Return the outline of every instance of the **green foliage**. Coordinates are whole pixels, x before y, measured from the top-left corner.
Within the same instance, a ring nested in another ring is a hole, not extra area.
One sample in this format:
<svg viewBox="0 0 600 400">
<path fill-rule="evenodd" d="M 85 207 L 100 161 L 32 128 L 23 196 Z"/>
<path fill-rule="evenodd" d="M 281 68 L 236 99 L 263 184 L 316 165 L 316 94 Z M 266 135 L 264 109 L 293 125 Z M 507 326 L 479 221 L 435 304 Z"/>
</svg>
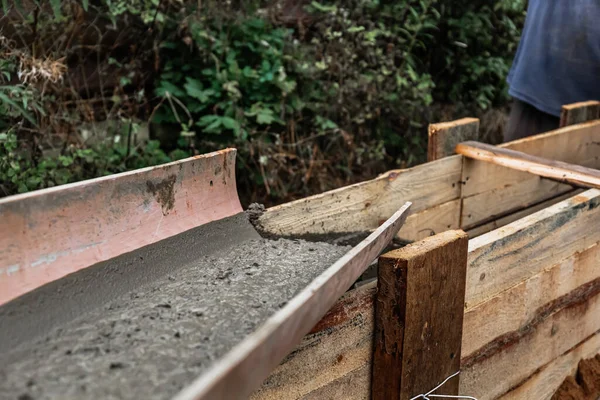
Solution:
<svg viewBox="0 0 600 400">
<path fill-rule="evenodd" d="M 53 157 L 42 157 L 35 161 L 28 157 L 25 149 L 19 148 L 18 136 L 11 131 L 0 133 L 0 193 L 5 195 L 30 191 L 126 171 L 160 164 L 188 157 L 189 153 L 179 150 L 174 151 L 167 155 L 160 147 L 158 141 L 150 141 L 143 146 L 132 150 L 123 145 L 114 144 L 110 145 L 105 144 L 87 148 L 78 148 L 71 146 L 63 154 Z"/>
<path fill-rule="evenodd" d="M 238 147 L 242 172 L 237 176 L 241 192 L 252 193 L 252 200 L 282 200 L 309 194 L 370 177 L 386 169 L 415 164 L 425 159 L 427 123 L 468 115 L 477 116 L 491 108 L 503 107 L 508 100 L 505 79 L 514 54 L 525 13 L 525 0 L 468 1 L 416 0 L 323 0 L 304 2 L 305 7 L 284 7 L 288 2 L 252 0 L 242 2 L 134 0 L 33 0 L 36 12 L 20 12 L 24 19 L 15 25 L 20 37 L 34 37 L 33 42 L 22 44 L 18 52 L 8 52 L 0 57 L 0 133 L 0 184 L 5 194 L 34 189 L 125 170 L 227 146 Z M 118 143 L 89 146 L 72 139 L 80 123 L 103 119 L 148 120 L 161 140 L 130 150 Z M 61 60 L 71 69 L 70 77 L 86 71 L 101 79 L 94 91 L 85 86 L 60 88 L 72 79 L 56 84 L 20 81 L 18 69 L 46 60 Z M 60 157 L 43 157 L 39 142 L 58 136 L 65 137 Z M 94 25 L 93 29 L 77 29 L 81 18 Z M 2 1 L 4 10 L 19 6 L 17 1 Z M 85 32 L 99 32 L 93 40 L 83 39 Z M 453 112 L 441 114 L 445 106 Z M 177 149 L 167 156 L 166 149 Z M 97 65 L 84 64 L 94 59 Z"/>
<path fill-rule="evenodd" d="M 195 46 L 190 49 L 180 42 L 166 42 L 162 45 L 166 62 L 154 92 L 163 99 L 163 105 L 155 115 L 154 123 L 177 123 L 184 126 L 183 132 L 187 134 L 219 135 L 221 141 L 244 140 L 253 135 L 270 130 L 280 131 L 285 124 L 286 116 L 303 109 L 296 90 L 296 76 L 290 74 L 286 64 L 289 57 L 284 50 L 285 44 L 292 34 L 288 29 L 275 28 L 260 18 L 249 17 L 236 20 L 224 29 L 221 21 L 211 18 L 189 18 L 188 29 Z"/>
</svg>

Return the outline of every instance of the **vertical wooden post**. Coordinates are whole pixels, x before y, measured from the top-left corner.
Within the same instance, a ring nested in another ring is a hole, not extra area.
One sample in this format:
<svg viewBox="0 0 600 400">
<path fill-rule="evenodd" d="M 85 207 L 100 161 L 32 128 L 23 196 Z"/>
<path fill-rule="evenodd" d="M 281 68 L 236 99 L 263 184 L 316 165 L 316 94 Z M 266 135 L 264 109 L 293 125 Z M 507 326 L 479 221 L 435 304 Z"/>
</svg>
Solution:
<svg viewBox="0 0 600 400">
<path fill-rule="evenodd" d="M 479 139 L 479 119 L 473 118 L 465 118 L 454 121 L 434 124 L 430 124 L 428 130 L 428 161 L 432 161 L 452 155 L 457 144 L 464 141 Z"/>
<path fill-rule="evenodd" d="M 560 128 L 593 120 L 600 119 L 600 101 L 587 101 L 585 102 L 580 102 L 562 106 L 560 121 Z"/>
<path fill-rule="evenodd" d="M 408 400 L 417 395 L 427 393 L 451 375 L 459 371 L 463 321 L 468 244 L 467 234 L 456 229 L 433 236 L 381 256 L 379 260 L 378 292 L 376 300 L 374 358 L 372 377 L 372 400 Z M 437 393 L 458 395 L 459 381 L 457 376 L 446 383 Z"/>
</svg>

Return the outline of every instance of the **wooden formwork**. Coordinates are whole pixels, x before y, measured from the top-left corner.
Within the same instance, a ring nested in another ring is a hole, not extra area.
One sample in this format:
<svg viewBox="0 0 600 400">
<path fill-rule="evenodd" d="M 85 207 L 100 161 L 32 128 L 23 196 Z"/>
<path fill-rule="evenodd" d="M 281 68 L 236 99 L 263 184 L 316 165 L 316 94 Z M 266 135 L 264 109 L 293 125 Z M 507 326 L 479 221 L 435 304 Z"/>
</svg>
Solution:
<svg viewBox="0 0 600 400">
<path fill-rule="evenodd" d="M 457 155 L 440 158 L 430 153 L 430 158 L 438 160 L 406 170 L 390 171 L 377 179 L 269 209 L 261 220 L 263 229 L 280 234 L 298 235 L 373 229 L 390 210 L 403 201 L 413 201 L 413 211 L 398 236 L 412 242 L 453 229 L 463 229 L 469 233 L 464 311 L 460 357 L 460 394 L 485 399 L 546 399 L 551 397 L 565 377 L 574 374 L 581 359 L 592 357 L 600 351 L 600 206 L 600 190 L 586 190 L 523 172 Z M 391 398 L 375 391 L 378 370 L 377 350 L 380 345 L 375 318 L 377 282 L 371 282 L 348 292 L 271 375 L 251 399 L 348 399 Z M 593 168 L 600 168 L 600 121 L 577 121 L 581 115 L 597 118 L 597 102 L 565 107 L 563 120 L 575 119 L 578 124 L 499 146 L 532 155 Z M 477 120 L 466 119 L 429 128 L 446 141 L 476 139 Z M 406 399 L 424 392 L 414 391 L 398 398 Z M 426 374 L 428 364 L 421 364 L 421 373 Z M 437 355 L 429 361 L 434 364 L 440 362 Z M 437 383 L 445 377 L 438 374 Z M 432 377 L 431 389 L 437 381 Z M 586 114 L 582 108 L 594 111 Z"/>
<path fill-rule="evenodd" d="M 443 387 L 446 394 L 460 393 L 483 399 L 548 399 L 565 378 L 574 372 L 580 359 L 594 356 L 600 349 L 600 190 L 583 188 L 448 152 L 461 141 L 478 139 L 478 120 L 465 119 L 430 127 L 429 159 L 434 161 L 410 169 L 390 171 L 375 179 L 271 208 L 257 220 L 262 231 L 279 236 L 298 236 L 375 231 L 389 235 L 380 225 L 401 208 L 394 226 L 400 226 L 409 201 L 414 205 L 397 237 L 413 244 L 380 258 L 380 279 L 350 290 L 328 311 L 294 350 L 293 345 L 328 308 L 314 302 L 312 287 L 330 304 L 334 303 L 329 287 L 341 293 L 352 280 L 336 269 L 342 284 L 329 285 L 326 276 L 305 290 L 246 340 L 211 370 L 179 394 L 178 399 L 241 398 L 252 388 L 256 388 L 283 356 L 289 354 L 254 393 L 251 399 L 335 399 L 398 398 L 407 400 L 435 386 L 460 367 L 461 375 Z M 233 173 L 234 151 L 224 151 L 200 158 L 0 201 L 0 216 L 18 229 L 0 231 L 0 304 L 77 270 L 241 211 Z M 600 120 L 596 120 L 600 103 L 590 102 L 565 107 L 560 129 L 499 146 L 527 154 L 591 168 L 600 168 Z M 305 316 L 301 330 L 293 321 L 296 308 Z M 364 248 L 370 257 L 381 249 L 367 242 Z M 208 387 L 218 387 L 220 397 L 209 397 Z M 398 388 L 387 393 L 391 380 Z M 450 286 L 432 288 L 442 281 Z M 440 319 L 450 327 L 443 331 Z"/>
</svg>

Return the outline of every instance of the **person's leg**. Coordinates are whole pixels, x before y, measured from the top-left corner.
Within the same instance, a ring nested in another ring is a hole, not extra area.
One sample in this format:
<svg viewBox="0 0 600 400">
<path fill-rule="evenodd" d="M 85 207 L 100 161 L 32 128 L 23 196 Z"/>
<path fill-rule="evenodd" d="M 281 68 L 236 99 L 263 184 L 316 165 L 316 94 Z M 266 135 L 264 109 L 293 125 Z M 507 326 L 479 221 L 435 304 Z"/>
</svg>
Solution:
<svg viewBox="0 0 600 400">
<path fill-rule="evenodd" d="M 557 129 L 560 121 L 559 117 L 547 114 L 524 102 L 514 98 L 508 122 L 504 132 L 504 142 L 508 142 L 552 130 Z"/>
</svg>

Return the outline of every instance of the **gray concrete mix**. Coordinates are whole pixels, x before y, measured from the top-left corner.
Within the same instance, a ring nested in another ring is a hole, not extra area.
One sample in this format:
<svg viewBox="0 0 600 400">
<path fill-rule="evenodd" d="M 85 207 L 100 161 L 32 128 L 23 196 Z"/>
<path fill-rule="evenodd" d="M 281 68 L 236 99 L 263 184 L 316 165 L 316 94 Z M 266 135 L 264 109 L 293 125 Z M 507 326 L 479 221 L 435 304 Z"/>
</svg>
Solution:
<svg viewBox="0 0 600 400">
<path fill-rule="evenodd" d="M 201 374 L 214 362 L 255 329 L 336 260 L 348 251 L 349 247 L 285 239 L 272 240 L 260 238 L 247 231 L 247 221 L 238 219 L 234 223 L 244 240 L 237 241 L 230 227 L 221 232 L 230 234 L 229 245 L 220 245 L 211 252 L 211 242 L 206 243 L 201 255 L 195 249 L 195 241 L 207 237 L 190 231 L 183 234 L 186 247 L 180 247 L 182 238 L 174 238 L 157 244 L 166 248 L 153 258 L 148 253 L 156 252 L 157 245 L 124 256 L 118 263 L 94 267 L 66 279 L 67 284 L 53 284 L 0 309 L 0 341 L 21 333 L 22 339 L 11 338 L 14 345 L 0 353 L 0 399 L 168 399 Z M 58 323 L 42 325 L 35 319 L 52 320 L 43 316 L 43 312 L 57 313 L 56 307 L 73 317 L 69 323 L 63 315 Z M 118 286 L 121 278 L 128 284 L 118 290 L 97 289 L 107 283 Z M 156 271 L 147 279 L 142 279 L 149 262 Z M 86 282 L 93 297 L 87 296 L 77 283 Z M 95 303 L 79 309 L 74 304 L 73 295 L 78 303 L 88 301 Z M 7 327 L 7 321 L 16 325 L 19 329 Z M 48 294 L 56 292 L 57 288 L 61 289 L 58 297 Z M 131 260 L 139 260 L 132 268 Z M 134 273 L 136 279 L 126 277 Z"/>
</svg>

